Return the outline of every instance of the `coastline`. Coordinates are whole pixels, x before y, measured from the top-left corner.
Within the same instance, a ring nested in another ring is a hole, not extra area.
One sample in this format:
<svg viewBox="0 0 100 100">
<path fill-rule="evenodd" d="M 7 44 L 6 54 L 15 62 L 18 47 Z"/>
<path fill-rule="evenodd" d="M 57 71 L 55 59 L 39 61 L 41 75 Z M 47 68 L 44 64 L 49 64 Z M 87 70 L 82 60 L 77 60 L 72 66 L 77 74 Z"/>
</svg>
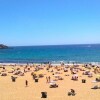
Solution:
<svg viewBox="0 0 100 100">
<path fill-rule="evenodd" d="M 34 65 L 32 64 L 38 65 L 40 65 L 43 64 L 41 65 L 46 64 L 57 65 L 61 65 L 61 63 L 64 63 L 64 65 L 80 65 L 87 64 L 98 65 L 99 67 L 100 63 L 100 62 L 85 62 L 81 63 L 83 62 L 77 63 L 79 62 L 74 62 L 70 61 L 72 62 L 69 62 L 65 61 L 67 62 L 61 61 L 56 61 L 58 62 L 52 61 L 54 62 L 42 62 L 38 63 L 40 62 L 36 63 L 35 62 L 33 63 L 28 62 L 30 63 L 26 62 L 28 63 L 18 63 L 8 62 L 4 62 L 0 63 L 0 65 L 28 65 L 26 64 L 30 65 Z"/>
</svg>

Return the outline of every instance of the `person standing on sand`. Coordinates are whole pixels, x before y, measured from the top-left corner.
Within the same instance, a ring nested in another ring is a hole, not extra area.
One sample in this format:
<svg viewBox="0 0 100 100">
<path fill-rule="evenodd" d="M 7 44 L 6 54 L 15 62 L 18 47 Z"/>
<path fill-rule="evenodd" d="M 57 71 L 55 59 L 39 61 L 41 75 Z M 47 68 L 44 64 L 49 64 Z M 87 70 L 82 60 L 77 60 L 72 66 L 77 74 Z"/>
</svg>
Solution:
<svg viewBox="0 0 100 100">
<path fill-rule="evenodd" d="M 46 77 L 46 83 L 48 83 L 48 77 Z"/>
<path fill-rule="evenodd" d="M 28 85 L 28 81 L 26 79 L 25 84 L 27 88 Z"/>
<path fill-rule="evenodd" d="M 50 83 L 51 79 L 50 75 L 48 78 L 48 82 Z"/>
</svg>

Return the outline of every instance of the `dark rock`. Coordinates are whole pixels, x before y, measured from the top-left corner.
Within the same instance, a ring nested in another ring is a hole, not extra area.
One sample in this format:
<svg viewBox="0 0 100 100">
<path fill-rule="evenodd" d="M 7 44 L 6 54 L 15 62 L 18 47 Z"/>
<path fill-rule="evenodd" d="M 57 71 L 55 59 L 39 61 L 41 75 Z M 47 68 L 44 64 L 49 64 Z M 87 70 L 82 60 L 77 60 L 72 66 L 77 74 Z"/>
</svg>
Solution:
<svg viewBox="0 0 100 100">
<path fill-rule="evenodd" d="M 1 44 L 0 45 L 0 49 L 7 49 L 8 47 L 8 46 Z"/>
</svg>

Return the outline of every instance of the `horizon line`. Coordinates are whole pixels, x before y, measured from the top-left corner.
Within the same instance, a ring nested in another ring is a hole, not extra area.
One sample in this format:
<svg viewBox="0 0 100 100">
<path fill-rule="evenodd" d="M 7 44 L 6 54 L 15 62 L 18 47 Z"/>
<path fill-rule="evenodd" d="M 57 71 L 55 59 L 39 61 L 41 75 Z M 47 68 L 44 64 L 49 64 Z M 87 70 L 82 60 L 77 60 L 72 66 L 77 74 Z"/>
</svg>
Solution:
<svg viewBox="0 0 100 100">
<path fill-rule="evenodd" d="M 100 45 L 100 43 L 83 43 L 79 44 L 50 44 L 46 45 L 48 44 L 38 45 L 14 45 L 8 47 L 13 47 L 26 46 L 57 46 L 70 45 Z"/>
</svg>

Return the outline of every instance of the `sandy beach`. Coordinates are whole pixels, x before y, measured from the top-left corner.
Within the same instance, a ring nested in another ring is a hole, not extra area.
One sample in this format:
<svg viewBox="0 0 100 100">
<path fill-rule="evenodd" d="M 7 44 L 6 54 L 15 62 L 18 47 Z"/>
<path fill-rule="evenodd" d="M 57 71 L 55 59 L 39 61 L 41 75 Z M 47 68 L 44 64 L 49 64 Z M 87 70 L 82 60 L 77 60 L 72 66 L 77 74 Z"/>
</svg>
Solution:
<svg viewBox="0 0 100 100">
<path fill-rule="evenodd" d="M 100 89 L 90 89 L 93 87 L 97 85 L 100 86 L 100 82 L 95 81 L 97 77 L 99 74 L 99 67 L 98 69 L 97 67 L 98 71 L 94 73 L 94 66 L 93 68 L 89 65 L 86 66 L 82 65 L 72 66 L 74 65 L 64 65 L 60 66 L 46 65 L 41 65 L 37 64 L 39 65 L 22 65 L 24 66 L 16 65 L 17 66 L 8 65 L 2 66 L 4 65 L 0 65 L 0 100 L 45 100 L 43 99 L 50 100 L 99 100 L 100 96 Z M 68 92 L 70 92 L 70 89 L 74 89 L 75 90 L 75 94 L 73 97 L 72 95 L 70 96 L 69 97 Z M 50 86 L 52 82 L 53 82 L 59 86 L 55 88 L 50 88 Z M 41 98 L 42 95 L 41 92 L 47 92 L 47 98 Z M 11 76 L 16 77 L 17 77 L 15 82 L 12 82 Z M 84 71 L 85 72 L 88 71 L 89 73 L 89 75 L 83 75 Z M 86 79 L 86 83 L 82 83 L 82 79 Z M 34 79 L 33 80 L 33 75 L 36 75 L 36 78 Z M 38 78 L 38 82 L 35 82 L 35 79 Z M 72 80 L 72 77 L 77 79 L 73 80 Z M 71 71 L 71 68 L 75 70 Z M 28 83 L 26 85 L 26 79 Z M 50 80 L 47 78 L 50 77 Z M 70 73 L 73 72 L 75 73 Z M 89 76 L 90 74 L 90 78 Z"/>
</svg>

